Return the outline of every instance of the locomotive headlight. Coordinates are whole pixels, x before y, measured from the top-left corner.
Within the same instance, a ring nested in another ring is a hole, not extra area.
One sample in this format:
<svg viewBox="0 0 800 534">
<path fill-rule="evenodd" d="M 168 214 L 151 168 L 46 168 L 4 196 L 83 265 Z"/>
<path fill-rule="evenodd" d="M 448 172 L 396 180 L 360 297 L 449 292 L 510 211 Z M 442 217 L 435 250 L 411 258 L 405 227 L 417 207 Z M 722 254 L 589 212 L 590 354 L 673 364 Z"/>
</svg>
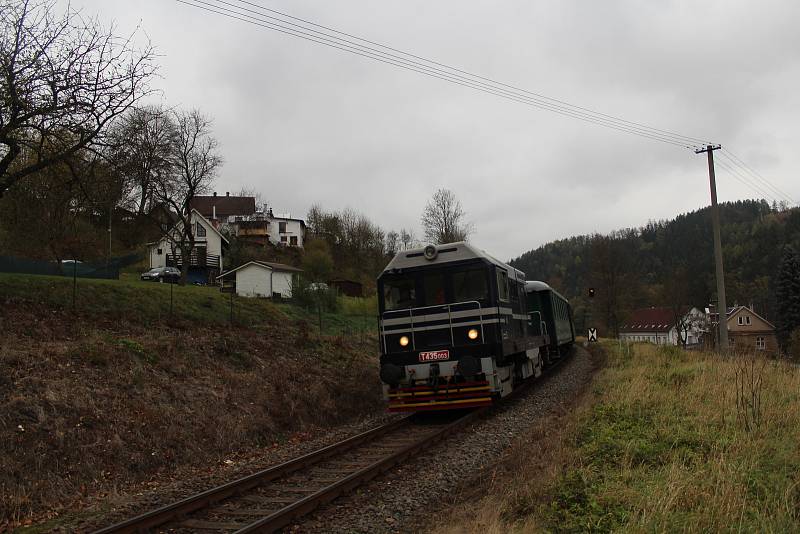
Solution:
<svg viewBox="0 0 800 534">
<path fill-rule="evenodd" d="M 406 336 L 401 336 L 399 340 L 399 343 L 402 347 L 406 347 L 409 343 L 409 338 Z"/>
<path fill-rule="evenodd" d="M 473 328 L 468 331 L 467 335 L 470 340 L 475 340 L 478 338 L 479 334 L 478 330 Z"/>
</svg>

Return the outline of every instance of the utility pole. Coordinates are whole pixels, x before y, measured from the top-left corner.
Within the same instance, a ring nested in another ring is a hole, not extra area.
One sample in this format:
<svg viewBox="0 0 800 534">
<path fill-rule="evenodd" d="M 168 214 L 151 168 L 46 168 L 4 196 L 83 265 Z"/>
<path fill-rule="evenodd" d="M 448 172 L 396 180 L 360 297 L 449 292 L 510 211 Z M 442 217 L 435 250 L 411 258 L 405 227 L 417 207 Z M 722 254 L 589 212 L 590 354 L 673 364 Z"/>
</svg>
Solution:
<svg viewBox="0 0 800 534">
<path fill-rule="evenodd" d="M 697 154 L 702 153 L 707 153 L 711 196 L 711 209 L 713 232 L 717 290 L 717 304 L 719 331 L 719 341 L 718 350 L 722 353 L 726 353 L 728 349 L 727 311 L 722 252 L 719 207 L 718 209 L 715 175 L 713 155 L 713 151 L 721 148 L 721 145 L 707 145 L 706 149 L 700 149 L 695 151 Z"/>
</svg>

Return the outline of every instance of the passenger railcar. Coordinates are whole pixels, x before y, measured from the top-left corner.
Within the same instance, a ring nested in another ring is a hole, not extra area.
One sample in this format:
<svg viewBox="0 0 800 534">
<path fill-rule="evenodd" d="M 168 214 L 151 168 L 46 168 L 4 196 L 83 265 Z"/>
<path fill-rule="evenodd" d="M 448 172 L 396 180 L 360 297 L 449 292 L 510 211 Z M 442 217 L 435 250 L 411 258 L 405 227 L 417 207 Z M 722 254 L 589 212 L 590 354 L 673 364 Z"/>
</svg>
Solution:
<svg viewBox="0 0 800 534">
<path fill-rule="evenodd" d="M 543 356 L 546 363 L 565 354 L 575 341 L 575 335 L 573 315 L 571 306 L 568 300 L 544 282 L 538 281 L 526 281 L 525 286 L 527 310 L 531 320 L 531 327 L 535 334 L 544 336 L 547 342 L 543 350 Z"/>
<path fill-rule="evenodd" d="M 529 310 L 525 274 L 464 242 L 460 242 L 404 251 L 395 256 L 378 278 L 380 342 L 381 346 L 380 373 L 390 411 L 417 411 L 450 409 L 488 405 L 496 398 L 508 395 L 519 382 L 541 373 L 546 348 L 550 342 L 547 327 L 541 324 L 548 312 L 539 309 L 534 317 Z"/>
</svg>

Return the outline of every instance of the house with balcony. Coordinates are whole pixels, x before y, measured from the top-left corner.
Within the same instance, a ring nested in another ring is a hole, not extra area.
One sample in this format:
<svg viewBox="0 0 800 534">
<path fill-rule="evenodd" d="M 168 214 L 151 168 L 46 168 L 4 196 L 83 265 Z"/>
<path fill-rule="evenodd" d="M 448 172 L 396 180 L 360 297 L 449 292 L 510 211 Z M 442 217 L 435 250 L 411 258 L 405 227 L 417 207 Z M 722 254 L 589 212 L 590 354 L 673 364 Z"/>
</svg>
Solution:
<svg viewBox="0 0 800 534">
<path fill-rule="evenodd" d="M 209 196 L 196 196 L 191 205 L 196 209 L 221 232 L 252 244 L 263 246 L 269 244 L 302 248 L 306 237 L 306 225 L 303 219 L 292 218 L 290 214 L 275 215 L 268 205 L 257 205 L 254 196 L 232 196 L 227 192 L 225 196 L 214 194 Z"/>
<path fill-rule="evenodd" d="M 193 209 L 190 216 L 190 220 L 195 238 L 195 247 L 189 258 L 185 262 L 179 249 L 175 245 L 174 240 L 167 236 L 162 237 L 159 241 L 148 244 L 148 252 L 150 268 L 169 266 L 176 267 L 183 270 L 185 264 L 188 269 L 188 278 L 192 283 L 214 284 L 218 275 L 222 272 L 224 251 L 229 245 L 228 239 L 206 218 L 198 210 Z M 168 232 L 168 236 L 176 236 L 180 235 L 183 223 L 179 221 Z"/>
</svg>

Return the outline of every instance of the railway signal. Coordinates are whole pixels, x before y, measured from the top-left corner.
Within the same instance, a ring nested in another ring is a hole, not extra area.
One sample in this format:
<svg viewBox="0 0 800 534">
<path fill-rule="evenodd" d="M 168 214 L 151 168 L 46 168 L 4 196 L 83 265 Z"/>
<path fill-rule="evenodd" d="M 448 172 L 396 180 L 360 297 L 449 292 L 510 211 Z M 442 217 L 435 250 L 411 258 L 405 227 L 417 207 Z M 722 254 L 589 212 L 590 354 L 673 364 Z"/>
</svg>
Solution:
<svg viewBox="0 0 800 534">
<path fill-rule="evenodd" d="M 592 287 L 588 289 L 588 295 L 590 298 L 594 298 L 595 294 L 595 288 Z"/>
</svg>

